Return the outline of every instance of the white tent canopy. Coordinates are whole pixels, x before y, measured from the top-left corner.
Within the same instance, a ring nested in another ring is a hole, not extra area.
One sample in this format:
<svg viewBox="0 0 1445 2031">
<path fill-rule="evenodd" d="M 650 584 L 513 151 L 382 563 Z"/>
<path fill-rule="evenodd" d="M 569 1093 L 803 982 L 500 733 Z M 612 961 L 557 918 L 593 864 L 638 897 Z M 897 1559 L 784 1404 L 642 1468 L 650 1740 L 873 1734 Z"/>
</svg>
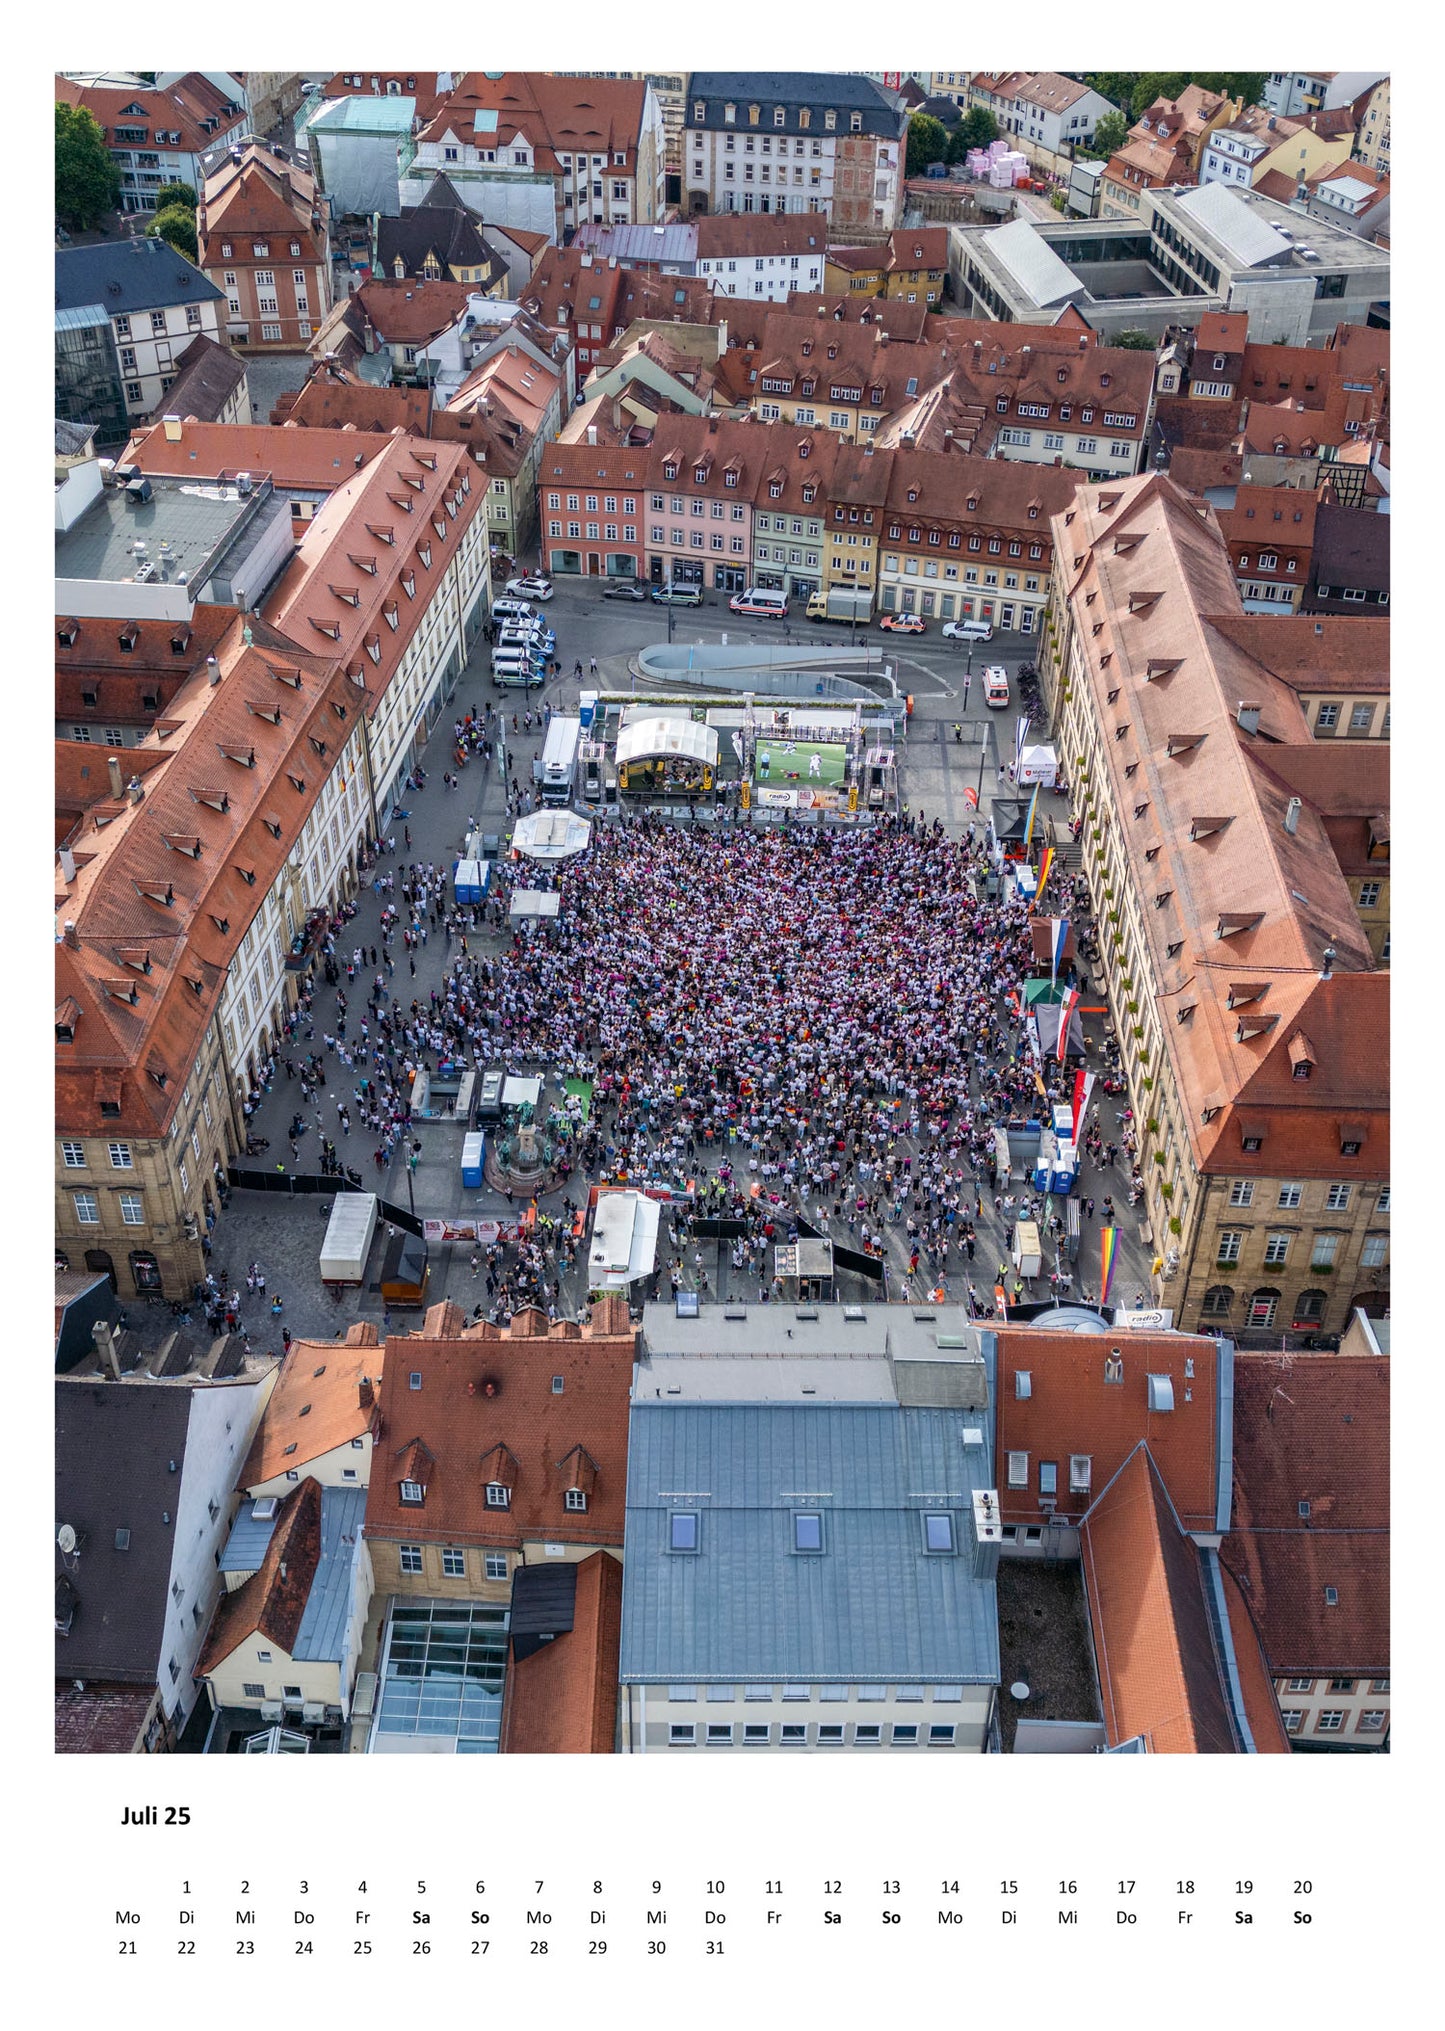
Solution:
<svg viewBox="0 0 1445 2031">
<path fill-rule="evenodd" d="M 630 722 L 621 729 L 616 742 L 616 760 L 619 767 L 629 762 L 655 756 L 678 755 L 715 767 L 718 755 L 718 735 L 715 728 L 699 721 L 681 718 L 653 717 Z"/>
<path fill-rule="evenodd" d="M 620 1290 L 651 1272 L 655 1264 L 661 1207 L 658 1202 L 637 1191 L 606 1192 L 599 1195 L 588 1259 L 588 1277 L 591 1287 Z"/>
<path fill-rule="evenodd" d="M 552 861 L 570 857 L 584 850 L 591 841 L 591 821 L 570 811 L 538 810 L 519 819 L 513 831 L 512 844 L 516 851 L 532 859 Z"/>
</svg>

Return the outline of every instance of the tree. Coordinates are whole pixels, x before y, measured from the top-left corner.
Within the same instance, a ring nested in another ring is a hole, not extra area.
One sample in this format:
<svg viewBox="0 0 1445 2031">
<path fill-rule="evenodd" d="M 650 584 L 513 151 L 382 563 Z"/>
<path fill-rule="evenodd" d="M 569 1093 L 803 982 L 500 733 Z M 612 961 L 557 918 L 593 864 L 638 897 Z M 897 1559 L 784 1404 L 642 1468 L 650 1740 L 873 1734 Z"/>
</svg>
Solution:
<svg viewBox="0 0 1445 2031">
<path fill-rule="evenodd" d="M 1145 331 L 1135 328 L 1128 328 L 1117 332 L 1107 341 L 1108 345 L 1120 349 L 1144 350 L 1153 351 L 1157 349 L 1157 340 Z"/>
<path fill-rule="evenodd" d="M 1123 114 L 1111 111 L 1099 119 L 1094 131 L 1093 141 L 1090 145 L 1092 155 L 1105 161 L 1125 142 L 1128 132 L 1128 124 Z"/>
<path fill-rule="evenodd" d="M 1094 73 L 1085 75 L 1083 81 L 1117 107 L 1126 108 L 1131 107 L 1134 88 L 1140 74 L 1122 73 Z"/>
<path fill-rule="evenodd" d="M 1131 101 L 1132 118 L 1137 121 L 1155 100 L 1160 98 L 1176 100 L 1191 80 L 1187 72 L 1141 74 L 1136 81 Z"/>
<path fill-rule="evenodd" d="M 916 114 L 909 120 L 905 172 L 910 177 L 923 175 L 930 163 L 946 160 L 948 136 L 941 122 L 930 114 Z"/>
<path fill-rule="evenodd" d="M 179 207 L 172 207 L 158 213 L 148 229 L 148 235 L 161 238 L 192 262 L 198 259 L 198 242 L 195 217 L 193 213 Z"/>
<path fill-rule="evenodd" d="M 967 112 L 960 124 L 959 131 L 963 136 L 966 148 L 986 148 L 1000 133 L 998 121 L 990 110 L 980 107 L 974 107 Z"/>
<path fill-rule="evenodd" d="M 185 182 L 177 181 L 162 186 L 156 193 L 155 208 L 157 213 L 174 208 L 195 211 L 198 202 L 197 193 L 194 187 Z"/>
<path fill-rule="evenodd" d="M 57 101 L 55 105 L 55 210 L 60 222 L 68 227 L 85 230 L 116 205 L 121 188 L 121 175 L 106 149 L 103 132 L 89 110 Z"/>
</svg>

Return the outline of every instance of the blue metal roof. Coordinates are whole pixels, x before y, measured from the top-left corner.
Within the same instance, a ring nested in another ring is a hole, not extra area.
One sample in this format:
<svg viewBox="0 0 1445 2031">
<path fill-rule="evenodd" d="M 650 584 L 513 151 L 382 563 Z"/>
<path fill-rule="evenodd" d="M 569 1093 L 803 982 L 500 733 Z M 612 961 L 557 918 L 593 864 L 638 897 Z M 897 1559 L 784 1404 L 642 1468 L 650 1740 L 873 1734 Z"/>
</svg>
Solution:
<svg viewBox="0 0 1445 2031">
<path fill-rule="evenodd" d="M 366 1491 L 359 1487 L 324 1487 L 322 1491 L 320 1556 L 292 1653 L 296 1661 L 341 1662 L 366 1503 Z"/>
<path fill-rule="evenodd" d="M 971 1494 L 993 1482 L 985 1412 L 837 1403 L 770 1405 L 642 1403 L 633 1406 L 630 1428 L 621 1654 L 623 1682 L 768 1681 L 998 1682 L 996 1585 L 972 1577 Z M 820 1557 L 794 1552 L 792 1514 L 800 1508 L 822 1513 L 825 1549 Z M 954 1516 L 954 1556 L 925 1553 L 921 1515 L 941 1510 Z M 700 1516 L 697 1554 L 669 1551 L 669 1515 L 691 1509 Z M 966 1448 L 961 1434 L 968 1425 L 985 1432 L 985 1443 Z"/>
<path fill-rule="evenodd" d="M 222 293 L 198 268 L 160 238 L 140 237 L 59 250 L 55 254 L 56 311 L 101 305 L 108 317 L 178 304 L 221 299 Z"/>
</svg>

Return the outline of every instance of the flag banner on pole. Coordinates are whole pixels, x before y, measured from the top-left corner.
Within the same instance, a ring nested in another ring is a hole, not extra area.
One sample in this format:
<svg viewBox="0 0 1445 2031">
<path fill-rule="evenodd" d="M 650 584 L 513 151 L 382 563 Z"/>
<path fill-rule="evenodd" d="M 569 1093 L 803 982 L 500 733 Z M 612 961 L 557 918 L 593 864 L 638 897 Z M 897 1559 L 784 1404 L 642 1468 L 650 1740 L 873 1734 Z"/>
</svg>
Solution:
<svg viewBox="0 0 1445 2031">
<path fill-rule="evenodd" d="M 1079 1001 L 1078 990 L 1069 989 L 1060 1005 L 1060 1019 L 1058 1039 L 1057 1060 L 1062 1065 L 1066 1060 L 1068 1032 L 1071 1019 Z"/>
<path fill-rule="evenodd" d="M 1016 723 L 1015 764 L 1015 772 L 1021 765 L 1023 752 L 1028 732 L 1031 725 L 1031 717 L 1027 715 L 1021 715 Z"/>
<path fill-rule="evenodd" d="M 1050 919 L 1051 926 L 1051 982 L 1056 980 L 1059 967 L 1062 962 L 1063 954 L 1070 926 L 1068 920 L 1061 918 Z"/>
<path fill-rule="evenodd" d="M 1038 889 L 1041 894 L 1050 873 L 1055 856 L 1055 849 L 1051 846 L 1046 846 L 1042 851 L 1038 875 Z"/>
<path fill-rule="evenodd" d="M 1101 1286 L 1100 1305 L 1108 1305 L 1116 1259 L 1117 1241 L 1117 1229 L 1111 1225 L 1101 1229 Z"/>
<path fill-rule="evenodd" d="M 1035 782 L 1030 803 L 1027 821 L 1024 846 L 1026 853 L 1031 841 L 1037 810 L 1040 791 L 1040 786 Z"/>
<path fill-rule="evenodd" d="M 1095 1079 L 1094 1073 L 1080 1069 L 1076 1075 L 1072 1103 L 1071 1140 L 1078 1146 Z"/>
</svg>

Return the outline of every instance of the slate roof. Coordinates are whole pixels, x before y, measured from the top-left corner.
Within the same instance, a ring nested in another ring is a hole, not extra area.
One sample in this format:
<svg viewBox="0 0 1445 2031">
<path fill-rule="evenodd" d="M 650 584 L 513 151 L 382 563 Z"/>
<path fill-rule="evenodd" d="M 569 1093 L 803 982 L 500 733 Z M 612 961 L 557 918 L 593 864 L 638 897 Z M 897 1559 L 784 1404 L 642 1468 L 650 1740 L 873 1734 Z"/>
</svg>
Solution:
<svg viewBox="0 0 1445 2031">
<path fill-rule="evenodd" d="M 82 1541 L 78 1560 L 54 1550 L 58 1621 L 63 1609 L 71 1615 L 69 1635 L 55 1635 L 55 1669 L 58 1677 L 107 1679 L 153 1687 L 164 1664 L 160 1654 L 176 1540 L 176 1519 L 185 1470 L 192 1397 L 189 1389 L 58 1378 L 55 1385 L 55 1530 L 68 1523 Z M 116 1547 L 117 1532 L 130 1533 L 125 1548 Z"/>
<path fill-rule="evenodd" d="M 1222 1547 L 1223 1561 L 1240 1581 L 1274 1675 L 1357 1673 L 1388 1677 L 1390 1660 L 1390 1363 L 1374 1356 L 1249 1354 L 1237 1356 L 1233 1526 Z M 1339 1600 L 1327 1603 L 1325 1587 L 1335 1588 Z"/>
<path fill-rule="evenodd" d="M 236 389 L 246 379 L 246 362 L 225 346 L 203 333 L 198 333 L 176 359 L 177 376 L 164 398 L 164 413 L 194 418 L 202 422 L 216 420 Z"/>
<path fill-rule="evenodd" d="M 747 132 L 746 106 L 755 101 L 763 110 L 759 131 L 773 132 L 773 108 L 780 104 L 785 110 L 784 133 L 806 132 L 823 138 L 826 133 L 819 116 L 807 130 L 799 128 L 798 109 L 836 109 L 841 117 L 858 110 L 863 116 L 862 132 L 897 139 L 905 130 L 907 115 L 901 101 L 872 80 L 858 73 L 762 72 L 694 72 L 689 76 L 685 104 L 685 129 L 725 130 L 725 104 L 735 103 L 741 116 L 732 126 Z M 850 128 L 842 117 L 835 138 L 846 139 Z M 704 117 L 699 122 L 694 111 L 698 102 L 704 102 Z"/>
<path fill-rule="evenodd" d="M 110 317 L 180 304 L 222 301 L 222 292 L 188 260 L 160 238 L 138 237 L 121 242 L 101 243 L 58 250 L 55 255 L 55 308 L 60 311 L 99 303 Z"/>
<path fill-rule="evenodd" d="M 474 286 L 484 288 L 506 272 L 506 263 L 483 241 L 479 222 L 444 176 L 438 174 L 418 204 L 403 208 L 398 218 L 381 217 L 377 229 L 376 268 L 380 275 L 393 279 L 395 262 L 400 257 L 407 275 L 417 276 L 429 255 L 434 255 L 444 272 L 453 267 L 477 267 L 483 271 L 482 280 Z"/>
<path fill-rule="evenodd" d="M 775 1405 L 643 1402 L 633 1406 L 629 1442 L 627 1538 L 623 1586 L 621 1677 L 624 1683 L 784 1680 L 996 1684 L 999 1666 L 995 1585 L 972 1576 L 969 1554 L 971 1492 L 993 1485 L 988 1445 L 965 1447 L 960 1430 L 986 1427 L 985 1413 L 857 1404 Z M 824 1513 L 825 1552 L 816 1558 L 793 1553 L 791 1513 L 806 1505 Z M 924 1552 L 922 1513 L 936 1509 L 954 1514 L 957 1555 L 930 1556 Z M 697 1554 L 674 1554 L 668 1550 L 669 1515 L 689 1508 L 700 1515 Z"/>
</svg>

